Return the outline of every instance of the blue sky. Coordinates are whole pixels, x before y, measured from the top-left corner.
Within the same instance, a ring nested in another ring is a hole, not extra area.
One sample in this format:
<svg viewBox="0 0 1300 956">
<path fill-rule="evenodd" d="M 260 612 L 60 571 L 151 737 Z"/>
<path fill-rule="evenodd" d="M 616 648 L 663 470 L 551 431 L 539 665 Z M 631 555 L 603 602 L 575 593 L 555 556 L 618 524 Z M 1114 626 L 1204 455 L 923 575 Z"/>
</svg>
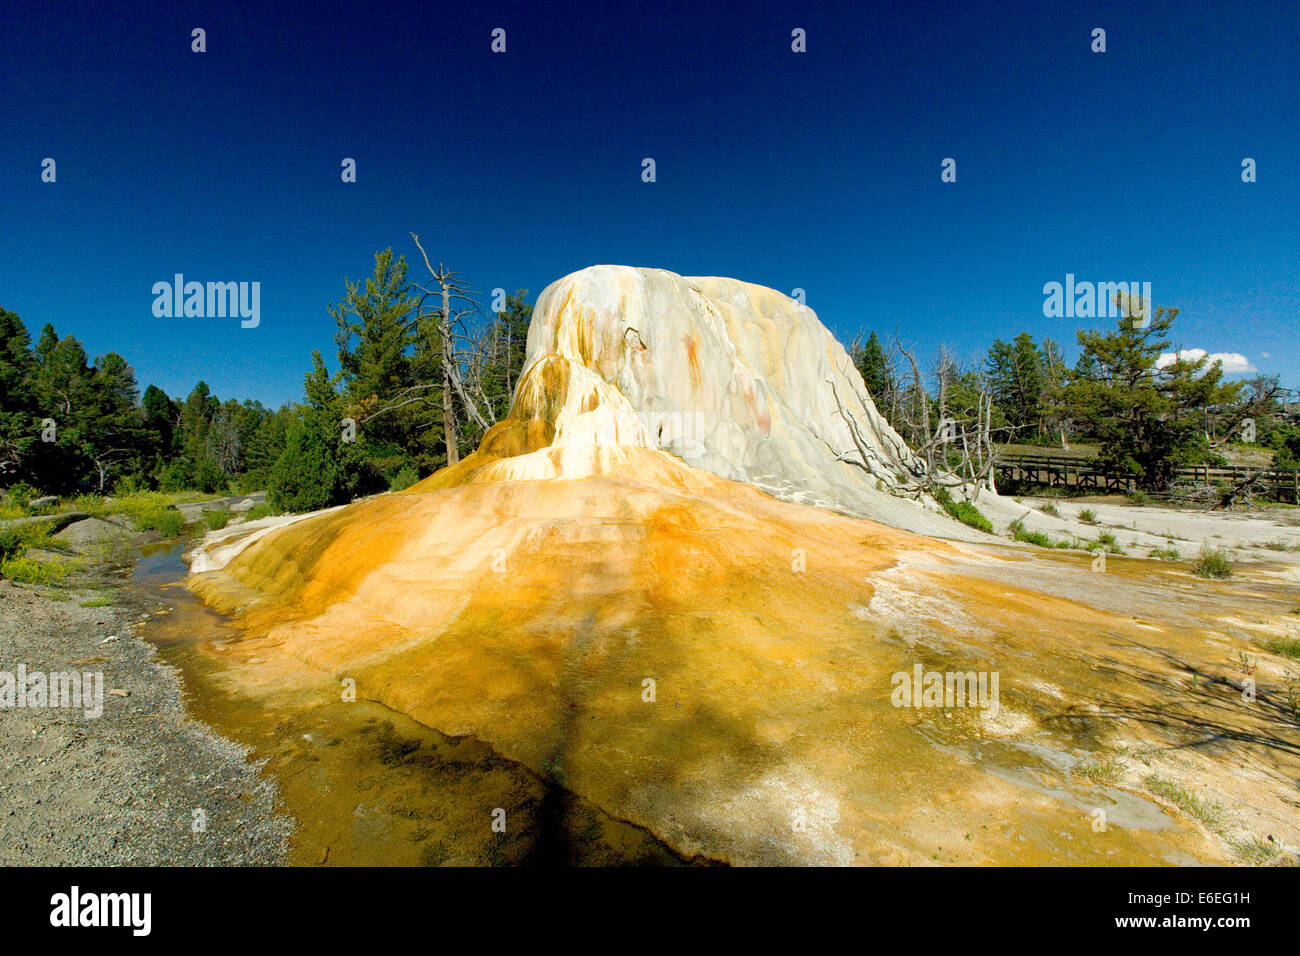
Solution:
<svg viewBox="0 0 1300 956">
<path fill-rule="evenodd" d="M 313 347 L 334 358 L 328 305 L 390 245 L 418 264 L 409 231 L 479 289 L 531 289 L 596 262 L 643 265 L 806 290 L 807 302 L 844 341 L 860 328 L 894 332 L 927 355 L 942 342 L 971 358 L 1023 330 L 1073 346 L 1076 327 L 1106 322 L 1043 317 L 1044 282 L 1078 280 L 1151 282 L 1156 303 L 1181 307 L 1176 336 L 1182 347 L 1243 354 L 1253 367 L 1300 387 L 1300 187 L 1300 22 L 1291 3 L 720 4 L 574 2 L 249 5 L 172 2 L 129 6 L 5 3 L 0 25 L 0 305 L 19 313 L 35 335 L 46 321 L 84 341 L 90 353 L 121 352 L 141 381 L 182 397 L 201 378 L 219 395 L 276 404 L 299 397 Z M 261 282 L 261 325 L 244 330 L 237 319 L 155 318 L 151 287 L 178 272 L 193 280 Z M 357 159 L 357 183 L 340 182 L 342 158 Z M 939 181 L 944 157 L 957 159 L 957 183 Z M 192 28 L 207 30 L 207 53 L 191 53 Z M 1258 182 L 1241 182 L 1242 158 L 1257 160 Z M 642 158 L 656 159 L 657 183 L 641 182 Z M 790 51 L 793 28 L 807 30 L 807 53 Z M 40 182 L 43 158 L 57 160 L 57 182 Z M 1090 51 L 1092 28 L 1106 29 L 1107 52 Z M 506 29 L 506 53 L 489 51 L 494 27 Z"/>
</svg>

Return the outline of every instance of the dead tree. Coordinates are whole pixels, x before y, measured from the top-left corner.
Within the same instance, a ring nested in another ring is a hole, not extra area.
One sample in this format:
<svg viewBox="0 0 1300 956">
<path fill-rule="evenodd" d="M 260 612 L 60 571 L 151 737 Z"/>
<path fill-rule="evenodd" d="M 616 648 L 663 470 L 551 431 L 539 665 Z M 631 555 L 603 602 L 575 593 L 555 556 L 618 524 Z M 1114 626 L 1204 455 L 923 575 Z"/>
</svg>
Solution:
<svg viewBox="0 0 1300 956">
<path fill-rule="evenodd" d="M 993 440 L 993 400 L 988 384 L 982 380 L 973 406 L 953 407 L 951 385 L 961 372 L 953 356 L 944 348 L 936 361 L 937 401 L 933 404 L 914 354 L 895 340 L 891 341 L 888 356 L 898 353 L 911 375 L 906 379 L 891 373 L 894 383 L 892 427 L 870 411 L 866 394 L 842 396 L 834 380 L 827 382 L 854 447 L 850 450 L 837 453 L 837 459 L 853 465 L 880 479 L 892 494 L 914 498 L 960 489 L 966 499 L 976 501 L 982 489 L 993 491 L 997 447 Z M 862 414 L 851 414 L 846 402 L 856 405 Z M 933 412 L 938 411 L 939 427 L 935 428 L 931 422 Z M 841 369 L 841 375 L 848 379 L 848 369 Z"/>
<path fill-rule="evenodd" d="M 412 283 L 423 293 L 416 308 L 417 317 L 425 317 L 424 302 L 431 297 L 440 299 L 441 308 L 433 310 L 437 320 L 441 398 L 447 465 L 459 462 L 456 410 L 452 400 L 453 392 L 457 395 L 466 414 L 479 428 L 486 430 L 490 425 L 490 408 L 484 397 L 482 404 L 467 391 L 461 376 L 461 351 L 457 343 L 467 340 L 464 321 L 467 316 L 478 314 L 479 309 L 472 295 L 472 287 L 441 264 L 434 270 L 417 234 L 410 233 L 433 280 L 433 287 Z"/>
</svg>

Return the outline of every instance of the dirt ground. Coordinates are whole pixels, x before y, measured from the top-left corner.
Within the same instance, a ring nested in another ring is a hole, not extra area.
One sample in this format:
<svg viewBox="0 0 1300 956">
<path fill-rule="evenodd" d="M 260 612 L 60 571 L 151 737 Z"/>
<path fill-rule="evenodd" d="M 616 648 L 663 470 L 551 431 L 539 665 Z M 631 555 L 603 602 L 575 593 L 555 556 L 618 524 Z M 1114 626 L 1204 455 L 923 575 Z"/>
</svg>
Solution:
<svg viewBox="0 0 1300 956">
<path fill-rule="evenodd" d="M 102 674 L 102 714 L 90 714 L 96 707 L 0 708 L 0 865 L 274 865 L 285 861 L 291 821 L 277 810 L 277 790 L 246 758 L 246 751 L 188 716 L 176 673 L 157 659 L 154 647 L 132 635 L 139 622 L 161 610 L 127 587 L 141 535 L 97 518 L 70 525 L 57 536 L 79 561 L 76 571 L 60 586 L 33 586 L 0 580 L 0 672 Z"/>
</svg>

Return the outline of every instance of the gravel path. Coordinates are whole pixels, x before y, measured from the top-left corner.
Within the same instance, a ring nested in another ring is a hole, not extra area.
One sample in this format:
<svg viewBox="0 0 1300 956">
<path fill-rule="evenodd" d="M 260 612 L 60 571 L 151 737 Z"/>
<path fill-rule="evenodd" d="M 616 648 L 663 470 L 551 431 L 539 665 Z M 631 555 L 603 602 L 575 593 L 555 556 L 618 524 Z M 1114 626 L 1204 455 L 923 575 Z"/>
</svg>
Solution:
<svg viewBox="0 0 1300 956">
<path fill-rule="evenodd" d="M 129 566 L 122 567 L 123 548 L 103 548 L 103 529 L 72 526 L 83 560 L 92 566 L 76 583 L 92 587 L 33 587 L 0 580 L 0 865 L 273 865 L 285 863 L 292 820 L 276 811 L 277 789 L 246 760 L 246 751 L 185 714 L 177 672 L 157 659 L 153 646 L 132 636 L 132 624 L 150 611 L 137 593 L 120 588 L 111 606 L 82 607 L 106 585 L 119 586 L 129 577 Z M 4 675 L 16 675 L 21 664 L 28 672 L 102 673 L 102 715 L 87 716 L 86 707 L 15 708 L 4 700 Z"/>
</svg>

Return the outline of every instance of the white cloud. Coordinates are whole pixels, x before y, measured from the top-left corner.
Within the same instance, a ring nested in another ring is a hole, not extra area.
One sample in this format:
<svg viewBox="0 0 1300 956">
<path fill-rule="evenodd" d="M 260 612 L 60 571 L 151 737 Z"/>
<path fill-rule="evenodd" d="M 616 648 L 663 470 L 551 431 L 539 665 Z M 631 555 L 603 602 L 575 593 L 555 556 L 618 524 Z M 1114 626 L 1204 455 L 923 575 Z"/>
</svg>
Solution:
<svg viewBox="0 0 1300 956">
<path fill-rule="evenodd" d="M 1178 359 L 1195 361 L 1208 356 L 1208 364 L 1221 363 L 1223 370 L 1226 374 L 1242 374 L 1258 372 L 1257 368 L 1243 355 L 1239 353 L 1207 353 L 1205 349 L 1193 348 L 1179 351 L 1178 353 L 1162 353 L 1156 363 L 1156 368 L 1163 368 L 1174 363 Z"/>
</svg>

